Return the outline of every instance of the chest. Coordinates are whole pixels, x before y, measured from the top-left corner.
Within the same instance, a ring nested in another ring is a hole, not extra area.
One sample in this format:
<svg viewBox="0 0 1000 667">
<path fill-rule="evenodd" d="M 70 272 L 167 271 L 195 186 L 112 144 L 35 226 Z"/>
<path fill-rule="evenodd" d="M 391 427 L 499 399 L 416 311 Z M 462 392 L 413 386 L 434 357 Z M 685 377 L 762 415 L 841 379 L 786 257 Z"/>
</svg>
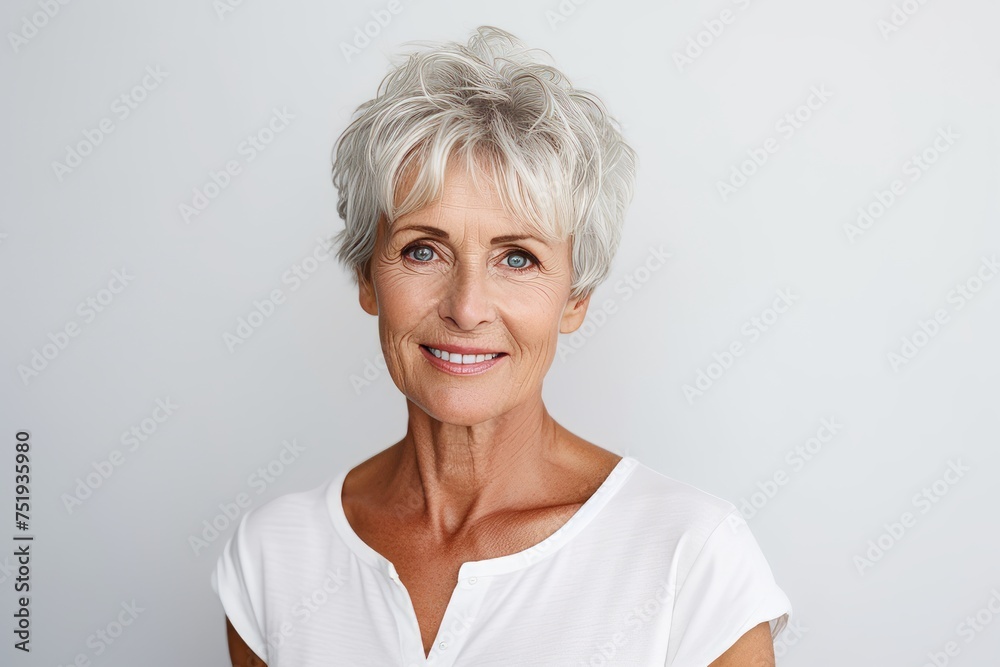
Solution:
<svg viewBox="0 0 1000 667">
<path fill-rule="evenodd" d="M 441 624 L 454 591 L 461 562 L 454 559 L 431 559 L 401 558 L 398 554 L 395 559 L 389 558 L 396 568 L 401 582 L 409 595 L 417 621 L 425 655 L 429 654 L 433 643 L 439 632 Z"/>
<path fill-rule="evenodd" d="M 579 505 L 569 505 L 483 523 L 444 547 L 424 537 L 426 532 L 398 523 L 359 520 L 355 530 L 363 540 L 392 563 L 410 598 L 419 628 L 425 655 L 429 654 L 457 585 L 460 568 L 464 562 L 492 559 L 519 552 L 534 546 L 556 531 L 579 509 Z"/>
</svg>

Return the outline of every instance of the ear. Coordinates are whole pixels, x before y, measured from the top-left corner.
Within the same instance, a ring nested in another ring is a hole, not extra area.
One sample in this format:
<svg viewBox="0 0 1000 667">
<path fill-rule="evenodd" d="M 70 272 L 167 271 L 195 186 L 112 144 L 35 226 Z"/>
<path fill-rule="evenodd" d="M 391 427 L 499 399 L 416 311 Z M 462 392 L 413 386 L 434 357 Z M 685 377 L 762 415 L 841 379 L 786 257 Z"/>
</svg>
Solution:
<svg viewBox="0 0 1000 667">
<path fill-rule="evenodd" d="M 373 283 L 364 271 L 358 270 L 356 272 L 358 280 L 359 294 L 359 301 L 362 308 L 369 314 L 374 316 L 378 316 L 378 307 L 376 294 Z"/>
<path fill-rule="evenodd" d="M 593 290 L 585 295 L 580 297 L 570 299 L 563 313 L 560 325 L 560 333 L 571 333 L 577 330 L 584 322 Z"/>
</svg>

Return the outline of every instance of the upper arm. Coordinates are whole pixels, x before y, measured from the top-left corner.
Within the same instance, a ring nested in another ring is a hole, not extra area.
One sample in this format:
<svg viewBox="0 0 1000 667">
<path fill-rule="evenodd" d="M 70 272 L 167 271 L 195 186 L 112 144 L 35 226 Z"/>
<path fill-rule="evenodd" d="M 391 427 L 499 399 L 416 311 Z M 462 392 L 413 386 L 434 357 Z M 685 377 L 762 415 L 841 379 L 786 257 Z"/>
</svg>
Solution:
<svg viewBox="0 0 1000 667">
<path fill-rule="evenodd" d="M 773 642 L 769 622 L 762 622 L 744 634 L 737 642 L 718 658 L 711 663 L 708 667 L 775 667 L 775 659 L 773 649 Z"/>
<path fill-rule="evenodd" d="M 745 521 L 734 507 L 704 541 L 690 540 L 691 550 L 698 549 L 697 556 L 687 558 L 691 564 L 679 576 L 668 640 L 667 667 L 711 666 L 716 667 L 774 667 L 773 644 L 770 626 L 774 624 L 775 632 L 781 632 L 791 613 L 791 606 L 787 597 L 776 583 L 764 556 Z"/>
<path fill-rule="evenodd" d="M 231 662 L 233 667 L 268 667 L 247 645 L 234 628 L 227 615 L 226 624 L 227 638 Z"/>
</svg>

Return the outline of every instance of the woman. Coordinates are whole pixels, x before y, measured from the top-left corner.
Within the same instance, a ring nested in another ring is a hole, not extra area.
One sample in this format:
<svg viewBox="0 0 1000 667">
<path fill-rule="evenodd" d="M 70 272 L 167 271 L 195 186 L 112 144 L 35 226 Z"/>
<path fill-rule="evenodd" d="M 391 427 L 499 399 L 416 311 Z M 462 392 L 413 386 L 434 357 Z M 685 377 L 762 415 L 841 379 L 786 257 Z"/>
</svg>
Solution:
<svg viewBox="0 0 1000 667">
<path fill-rule="evenodd" d="M 399 442 L 309 491 L 284 495 L 244 515 L 212 574 L 225 611 L 233 665 L 651 665 L 681 667 L 774 665 L 772 637 L 784 627 L 791 607 L 735 506 L 582 439 L 554 421 L 542 403 L 542 381 L 554 358 L 559 334 L 573 332 L 583 323 L 592 292 L 608 275 L 631 194 L 636 158 L 596 97 L 575 88 L 505 31 L 481 26 L 467 45 L 437 44 L 399 64 L 338 140 L 333 168 L 345 230 L 338 236 L 340 260 L 354 271 L 362 309 L 376 317 L 387 370 L 407 401 L 409 427 Z"/>
</svg>

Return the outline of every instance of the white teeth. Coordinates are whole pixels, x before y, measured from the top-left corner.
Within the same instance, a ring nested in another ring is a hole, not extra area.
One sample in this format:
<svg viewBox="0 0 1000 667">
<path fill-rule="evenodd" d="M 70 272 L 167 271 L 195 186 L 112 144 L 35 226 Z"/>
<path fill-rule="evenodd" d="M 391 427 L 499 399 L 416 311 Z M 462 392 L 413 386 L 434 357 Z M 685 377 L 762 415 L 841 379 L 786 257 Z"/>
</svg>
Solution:
<svg viewBox="0 0 1000 667">
<path fill-rule="evenodd" d="M 429 350 L 437 357 L 455 364 L 468 364 L 479 363 L 500 356 L 500 353 L 495 353 L 474 355 L 470 355 L 451 354 L 446 351 L 439 350 L 434 348 L 428 347 Z"/>
</svg>

